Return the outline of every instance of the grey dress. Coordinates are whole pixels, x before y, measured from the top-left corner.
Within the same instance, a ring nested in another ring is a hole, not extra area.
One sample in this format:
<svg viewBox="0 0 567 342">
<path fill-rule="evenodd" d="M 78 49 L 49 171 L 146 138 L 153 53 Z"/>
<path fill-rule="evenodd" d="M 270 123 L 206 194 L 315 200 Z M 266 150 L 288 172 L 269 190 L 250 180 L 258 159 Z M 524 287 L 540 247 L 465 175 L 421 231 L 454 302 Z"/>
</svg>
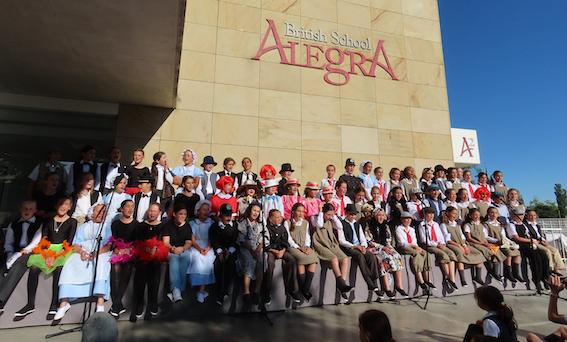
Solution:
<svg viewBox="0 0 567 342">
<path fill-rule="evenodd" d="M 470 250 L 470 254 L 465 255 L 459 247 L 452 244 L 447 244 L 447 247 L 451 249 L 456 255 L 457 261 L 466 264 L 470 264 L 474 265 L 488 261 L 481 252 L 477 249 L 472 247 L 467 243 L 465 238 L 461 229 L 461 225 L 456 222 L 451 222 L 446 224 L 444 223 L 440 226 L 445 236 L 446 241 L 452 241 L 460 245 L 466 244 Z"/>
<path fill-rule="evenodd" d="M 244 275 L 249 277 L 254 280 L 263 272 L 265 272 L 267 268 L 267 259 L 263 249 L 260 254 L 260 258 L 255 259 L 247 248 L 240 247 L 238 250 L 238 256 L 236 262 L 237 271 L 240 276 Z M 260 222 L 251 223 L 247 218 L 245 220 L 238 222 L 238 231 L 239 229 L 238 243 L 246 242 L 254 249 L 256 249 L 262 241 L 262 230 L 264 230 L 264 246 L 269 245 L 269 234 L 268 230 L 264 228 L 263 224 Z M 262 271 L 262 258 L 264 258 L 264 267 Z"/>
</svg>

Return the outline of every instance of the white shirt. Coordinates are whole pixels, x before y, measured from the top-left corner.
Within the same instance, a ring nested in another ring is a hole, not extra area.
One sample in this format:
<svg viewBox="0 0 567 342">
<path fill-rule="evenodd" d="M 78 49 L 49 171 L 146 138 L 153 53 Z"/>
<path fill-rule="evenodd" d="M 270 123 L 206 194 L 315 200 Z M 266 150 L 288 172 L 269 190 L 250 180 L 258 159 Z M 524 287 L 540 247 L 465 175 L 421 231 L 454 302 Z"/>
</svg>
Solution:
<svg viewBox="0 0 567 342">
<path fill-rule="evenodd" d="M 19 252 L 13 250 L 13 246 L 15 238 L 14 233 L 12 226 L 12 223 L 10 223 L 7 228 L 4 245 L 4 249 L 8 254 L 9 258 L 13 252 Z M 28 229 L 31 224 L 36 222 L 36 217 L 34 216 L 29 219 L 29 223 L 25 222 L 22 223 L 22 234 L 18 245 L 20 248 L 24 248 L 24 246 L 28 246 L 27 239 L 27 233 Z M 42 230 L 40 225 L 37 231 L 41 233 Z M 37 240 L 34 247 L 40 242 Z M 19 221 L 23 221 L 21 218 Z M 31 246 L 31 241 L 30 244 Z"/>
<path fill-rule="evenodd" d="M 333 179 L 326 178 L 321 180 L 321 188 L 318 192 L 317 198 L 323 199 L 322 193 L 321 193 L 323 186 L 331 186 L 333 189 L 334 190 L 336 183 L 337 180 L 333 178 Z"/>
<path fill-rule="evenodd" d="M 141 223 L 142 222 L 147 218 L 147 211 L 149 207 L 150 203 L 150 198 L 152 194 L 152 192 L 151 191 L 146 194 L 142 194 L 139 201 L 138 206 L 138 210 L 136 214 L 135 212 L 136 218 L 136 220 Z M 161 198 L 157 197 L 157 203 L 160 203 L 160 199 Z"/>
<path fill-rule="evenodd" d="M 345 195 L 342 199 L 335 194 L 333 197 L 332 201 L 338 204 L 339 206 L 339 210 L 337 214 L 338 214 L 341 219 L 344 219 L 346 216 L 346 211 L 344 210 L 348 204 L 352 204 L 352 200 L 347 196 Z"/>
<path fill-rule="evenodd" d="M 455 242 L 445 223 L 442 223 L 440 226 L 444 236 L 444 239 L 447 241 L 451 241 Z M 449 222 L 449 224 L 451 227 L 455 227 L 457 224 L 456 220 L 455 221 Z M 461 236 L 460 236 L 462 241 L 466 241 L 466 238 L 462 232 L 461 230 Z"/>
<path fill-rule="evenodd" d="M 396 242 L 397 246 L 402 247 L 410 248 L 413 246 L 417 246 L 418 244 L 415 232 L 415 230 L 413 227 L 409 226 L 407 230 L 406 229 L 403 225 L 399 225 L 396 229 Z M 407 234 L 408 232 L 410 236 L 412 240 L 411 244 L 408 242 Z"/>
<path fill-rule="evenodd" d="M 71 217 L 73 218 L 82 217 L 86 217 L 88 211 L 91 206 L 91 193 L 89 192 L 86 194 L 82 194 L 82 196 L 78 198 L 77 198 L 76 202 L 75 209 Z M 103 204 L 103 201 L 100 193 L 99 194 L 98 192 L 97 199 L 94 205 Z"/>
<path fill-rule="evenodd" d="M 471 233 L 471 228 L 469 224 L 467 223 L 465 223 L 463 227 L 463 231 L 466 233 Z M 480 221 L 475 221 L 477 222 L 473 222 L 473 224 L 478 225 L 482 224 L 481 223 Z"/>
<path fill-rule="evenodd" d="M 473 184 L 468 182 L 462 181 L 461 183 L 461 187 L 467 190 L 467 191 L 469 195 L 469 201 L 473 202 L 477 200 L 474 197 L 474 193 L 477 189 L 477 186 Z"/>
<path fill-rule="evenodd" d="M 537 221 L 533 222 L 527 221 L 533 228 L 536 233 L 537 236 L 534 238 L 540 238 L 545 241 L 545 239 L 540 233 L 537 228 Z M 526 229 L 528 233 L 530 232 Z"/>
<path fill-rule="evenodd" d="M 317 228 L 322 228 L 325 222 L 324 219 L 324 215 L 323 211 L 318 213 L 320 214 L 311 216 L 312 225 Z M 337 228 L 343 225 L 337 215 L 333 215 L 332 219 L 331 219 L 334 229 L 339 229 Z"/>
<path fill-rule="evenodd" d="M 344 232 L 344 228 L 342 222 L 340 222 L 337 225 L 334 220 L 333 222 L 334 226 L 336 224 L 335 229 L 337 229 L 338 240 L 340 246 L 351 249 L 355 246 L 367 247 L 368 245 L 361 226 L 360 224 L 358 234 L 355 230 L 355 224 L 356 220 L 352 222 L 347 220 L 343 220 L 350 225 L 353 232 L 353 243 L 349 242 L 346 238 Z M 356 240 L 359 240 L 357 245 Z M 360 235 L 360 240 L 359 238 Z"/>
<path fill-rule="evenodd" d="M 497 316 L 497 312 L 493 311 L 489 311 L 484 317 L 483 315 L 483 323 L 482 325 L 483 329 L 483 333 L 484 335 L 493 337 L 498 338 L 500 334 L 500 329 L 496 323 L 493 320 L 485 318 L 492 316 Z"/>
<path fill-rule="evenodd" d="M 491 207 L 494 207 L 498 209 L 499 214 L 499 218 L 502 220 L 504 220 L 504 223 L 508 223 L 510 218 L 510 214 L 509 210 L 507 206 L 503 204 L 498 205 L 494 203 L 492 203 Z"/>
<path fill-rule="evenodd" d="M 442 232 L 438 223 L 434 221 L 430 222 L 422 221 L 419 226 L 419 232 L 421 241 L 427 241 L 427 244 L 432 247 L 436 247 L 439 244 L 446 244 L 443 232 Z M 435 230 L 437 241 L 434 241 L 432 235 L 432 230 Z M 428 226 L 427 233 L 427 237 L 426 239 L 425 227 L 426 223 Z"/>
<path fill-rule="evenodd" d="M 412 217 L 415 217 L 418 221 L 422 221 L 422 217 L 421 219 L 420 214 L 421 208 L 422 210 L 424 206 L 420 202 L 408 201 L 410 202 L 406 202 L 406 203 L 408 210 L 408 211 Z"/>
<path fill-rule="evenodd" d="M 380 187 L 382 192 L 381 197 L 382 201 L 385 202 L 387 201 L 387 198 L 390 191 L 390 183 L 384 180 L 377 180 L 377 181 L 376 185 Z"/>
<path fill-rule="evenodd" d="M 204 176 L 207 180 L 207 186 L 206 184 L 205 192 L 209 198 L 213 195 L 215 194 L 215 190 L 216 184 L 212 184 L 211 179 L 211 175 L 214 173 L 211 171 L 204 170 Z"/>
<path fill-rule="evenodd" d="M 164 188 L 164 172 L 166 171 L 164 166 L 157 164 L 156 167 L 157 172 L 156 183 L 156 189 L 159 190 L 163 190 Z M 171 169 L 171 168 L 168 167 L 167 171 L 170 171 L 170 172 L 165 173 L 165 178 L 168 183 L 173 184 L 173 177 L 171 173 Z"/>
<path fill-rule="evenodd" d="M 118 175 L 118 171 L 121 165 L 121 163 L 119 162 L 115 164 L 116 163 L 109 162 L 109 166 L 107 172 L 106 178 L 104 186 L 105 189 L 111 189 L 114 187 L 114 183 L 113 185 L 115 179 Z M 103 190 L 101 189 L 100 188 L 100 183 L 99 186 L 94 188 L 96 189 L 94 190 Z"/>
<path fill-rule="evenodd" d="M 508 237 L 512 238 L 513 236 L 518 235 L 516 227 L 516 224 L 520 224 L 522 223 L 517 223 L 514 221 L 512 221 L 508 223 L 506 227 L 506 232 L 508 236 Z M 526 233 L 529 237 L 529 232 L 526 227 Z"/>
<path fill-rule="evenodd" d="M 288 234 L 288 244 L 292 247 L 298 249 L 296 248 L 305 247 L 310 247 L 311 245 L 311 237 L 309 233 L 309 229 L 306 229 L 305 244 L 304 246 L 299 246 L 291 236 L 290 231 L 289 222 L 287 219 L 284 223 L 284 226 Z M 291 220 L 295 226 L 301 226 L 303 222 L 303 218 L 298 222 L 297 222 L 292 218 Z"/>
</svg>

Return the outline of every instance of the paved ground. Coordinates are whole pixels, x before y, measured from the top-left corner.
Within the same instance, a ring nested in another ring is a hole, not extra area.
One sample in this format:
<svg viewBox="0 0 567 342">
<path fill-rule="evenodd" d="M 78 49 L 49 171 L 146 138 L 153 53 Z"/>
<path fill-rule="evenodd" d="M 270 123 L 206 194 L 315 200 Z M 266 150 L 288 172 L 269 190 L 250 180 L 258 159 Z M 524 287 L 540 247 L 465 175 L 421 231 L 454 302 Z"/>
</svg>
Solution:
<svg viewBox="0 0 567 342">
<path fill-rule="evenodd" d="M 142 321 L 136 323 L 119 322 L 120 341 L 205 341 L 209 342 L 224 341 L 267 341 L 271 342 L 310 341 L 358 341 L 357 319 L 359 314 L 368 309 L 374 308 L 386 311 L 394 327 L 394 338 L 398 341 L 435 341 L 446 342 L 461 341 L 469 323 L 474 322 L 485 313 L 476 306 L 473 296 L 469 295 L 450 297 L 458 305 L 453 305 L 437 299 L 432 299 L 426 310 L 422 310 L 416 303 L 406 300 L 392 302 L 337 305 L 303 308 L 268 314 L 275 326 L 271 327 L 263 316 L 219 315 L 174 320 L 156 319 L 150 322 Z M 505 292 L 505 301 L 513 308 L 520 328 L 518 334 L 520 341 L 525 341 L 525 335 L 530 331 L 546 335 L 559 327 L 546 319 L 548 297 L 517 297 L 513 294 L 528 292 L 524 291 Z M 48 326 L 0 330 L 0 341 L 42 341 L 45 335 L 73 327 L 72 324 L 60 327 L 52 327 Z M 55 341 L 80 341 L 82 334 L 76 332 L 51 339 Z M 559 312 L 567 312 L 567 303 L 560 301 Z M 424 304 L 424 299 L 419 304 Z"/>
</svg>

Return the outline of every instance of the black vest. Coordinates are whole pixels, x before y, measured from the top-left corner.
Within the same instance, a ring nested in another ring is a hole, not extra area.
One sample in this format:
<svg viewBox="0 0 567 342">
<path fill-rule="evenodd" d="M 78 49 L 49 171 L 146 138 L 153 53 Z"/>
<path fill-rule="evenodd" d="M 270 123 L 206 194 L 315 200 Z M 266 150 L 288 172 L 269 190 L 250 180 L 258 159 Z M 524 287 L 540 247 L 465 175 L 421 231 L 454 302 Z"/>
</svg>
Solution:
<svg viewBox="0 0 567 342">
<path fill-rule="evenodd" d="M 79 162 L 75 162 L 72 167 L 72 170 L 74 178 L 73 179 L 75 184 L 72 184 L 76 187 L 77 187 L 79 180 L 79 176 L 83 171 L 83 164 L 80 163 L 80 160 Z M 89 164 L 89 171 L 95 178 L 96 176 L 96 171 L 98 167 L 97 163 L 93 161 L 93 165 Z M 96 178 L 95 181 L 96 183 Z"/>
<path fill-rule="evenodd" d="M 22 237 L 23 230 L 22 228 L 23 222 L 18 220 L 12 221 L 11 227 L 14 233 L 13 252 L 17 252 L 21 250 L 21 246 L 19 244 Z M 30 224 L 27 230 L 27 244 L 29 244 L 38 229 L 41 225 L 41 220 L 36 216 L 36 221 Z"/>
<path fill-rule="evenodd" d="M 535 237 L 537 236 L 530 225 L 522 223 L 517 225 L 514 221 L 514 223 L 516 227 L 516 233 L 517 231 L 519 237 L 537 240 Z M 518 243 L 522 249 L 532 249 L 533 247 L 531 243 L 522 242 L 518 242 Z M 526 233 L 526 228 L 529 232 L 530 236 Z"/>
<path fill-rule="evenodd" d="M 109 169 L 111 163 L 107 162 L 101 165 L 100 184 L 99 190 L 102 192 L 105 188 L 105 186 Z M 122 174 L 125 173 L 126 167 L 125 165 L 119 164 L 121 165 L 117 167 L 118 174 Z"/>
<path fill-rule="evenodd" d="M 137 218 L 138 210 L 139 203 L 143 193 L 139 192 L 135 194 L 133 199 L 135 204 L 134 217 L 135 218 Z M 156 203 L 159 196 L 155 191 L 152 191 L 150 197 L 150 204 Z"/>
<path fill-rule="evenodd" d="M 350 223 L 345 220 L 342 220 L 343 230 L 345 237 L 346 240 L 352 244 L 353 243 L 353 239 L 355 232 L 353 232 L 352 228 L 350 224 Z M 362 238 L 364 238 L 360 236 L 360 226 L 359 222 L 354 221 L 354 227 L 356 231 L 356 234 L 358 238 L 360 246 L 361 244 L 362 246 Z"/>
</svg>

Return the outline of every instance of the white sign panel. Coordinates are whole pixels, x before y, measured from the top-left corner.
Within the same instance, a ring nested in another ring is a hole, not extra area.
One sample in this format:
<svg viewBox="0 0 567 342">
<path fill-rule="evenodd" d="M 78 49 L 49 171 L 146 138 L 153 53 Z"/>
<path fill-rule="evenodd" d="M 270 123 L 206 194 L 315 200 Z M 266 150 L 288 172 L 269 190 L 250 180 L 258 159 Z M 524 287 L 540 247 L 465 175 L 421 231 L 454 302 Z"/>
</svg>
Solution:
<svg viewBox="0 0 567 342">
<path fill-rule="evenodd" d="M 476 130 L 462 129 L 451 128 L 453 152 L 455 165 L 462 167 L 476 165 L 480 164 L 480 160 L 479 147 Z"/>
</svg>

